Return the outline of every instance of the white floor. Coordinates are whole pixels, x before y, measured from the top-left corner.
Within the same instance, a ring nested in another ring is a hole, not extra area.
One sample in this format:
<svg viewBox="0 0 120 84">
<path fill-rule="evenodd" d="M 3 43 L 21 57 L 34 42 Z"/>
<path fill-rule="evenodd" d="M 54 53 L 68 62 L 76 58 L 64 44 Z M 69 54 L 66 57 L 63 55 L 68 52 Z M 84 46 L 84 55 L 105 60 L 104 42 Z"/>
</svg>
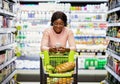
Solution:
<svg viewBox="0 0 120 84">
<path fill-rule="evenodd" d="M 101 84 L 98 82 L 78 82 L 78 84 Z M 20 82 L 20 84 L 40 84 L 40 82 Z"/>
</svg>

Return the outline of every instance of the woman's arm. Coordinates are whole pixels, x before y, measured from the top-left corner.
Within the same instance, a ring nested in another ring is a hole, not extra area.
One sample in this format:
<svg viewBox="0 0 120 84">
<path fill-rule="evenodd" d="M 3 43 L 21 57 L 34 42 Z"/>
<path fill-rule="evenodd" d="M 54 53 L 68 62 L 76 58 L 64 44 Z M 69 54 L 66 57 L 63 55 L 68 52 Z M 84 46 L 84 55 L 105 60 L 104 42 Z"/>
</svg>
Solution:
<svg viewBox="0 0 120 84">
<path fill-rule="evenodd" d="M 49 39 L 49 35 L 46 30 L 45 32 L 44 30 L 41 42 L 41 51 L 48 50 L 49 50 L 49 45 L 48 47 Z"/>
<path fill-rule="evenodd" d="M 75 50 L 76 52 L 76 46 L 75 42 L 74 35 L 71 29 L 69 32 L 68 41 L 68 42 L 70 49 L 71 50 Z"/>
</svg>

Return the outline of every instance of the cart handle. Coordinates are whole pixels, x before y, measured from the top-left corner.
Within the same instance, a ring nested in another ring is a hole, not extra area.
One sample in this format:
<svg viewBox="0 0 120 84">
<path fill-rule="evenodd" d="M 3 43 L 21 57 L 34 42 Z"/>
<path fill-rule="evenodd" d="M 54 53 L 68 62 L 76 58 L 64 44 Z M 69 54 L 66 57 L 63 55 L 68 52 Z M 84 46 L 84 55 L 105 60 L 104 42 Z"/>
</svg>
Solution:
<svg viewBox="0 0 120 84">
<path fill-rule="evenodd" d="M 68 60 L 70 62 L 74 62 L 74 58 L 75 52 L 74 50 L 70 50 Z"/>
<path fill-rule="evenodd" d="M 49 64 L 50 64 L 49 59 L 49 53 L 46 49 L 44 52 L 43 50 L 44 58 L 44 64 L 45 66 Z"/>
<path fill-rule="evenodd" d="M 49 51 L 45 50 L 44 52 L 43 50 L 44 58 L 44 65 L 46 65 L 50 64 L 49 59 Z M 74 62 L 74 58 L 75 52 L 74 50 L 70 50 L 68 58 L 68 62 Z"/>
</svg>

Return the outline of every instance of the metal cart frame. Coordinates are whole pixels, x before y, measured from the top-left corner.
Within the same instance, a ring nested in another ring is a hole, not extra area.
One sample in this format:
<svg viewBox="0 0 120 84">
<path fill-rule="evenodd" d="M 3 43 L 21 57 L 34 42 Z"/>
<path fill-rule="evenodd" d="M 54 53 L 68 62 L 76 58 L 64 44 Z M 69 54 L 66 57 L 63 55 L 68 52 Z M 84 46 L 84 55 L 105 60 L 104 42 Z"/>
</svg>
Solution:
<svg viewBox="0 0 120 84">
<path fill-rule="evenodd" d="M 40 83 L 43 84 L 47 84 L 47 77 L 54 78 L 54 76 L 52 77 L 53 76 L 49 76 L 51 75 L 47 72 L 46 71 L 44 68 L 45 65 L 49 64 L 49 62 L 50 58 L 49 53 L 48 51 L 44 51 L 43 54 L 43 56 L 40 56 Z M 68 77 L 71 77 L 73 78 L 73 83 L 71 84 L 77 84 L 77 77 L 78 69 L 77 65 L 78 67 L 77 57 L 74 57 L 75 52 L 74 51 L 70 51 L 67 57 L 68 57 L 68 61 L 74 61 L 76 66 L 75 65 L 74 72 L 75 73 L 71 74 L 72 75 Z M 63 78 L 65 77 L 63 74 L 63 77 L 62 76 L 62 74 L 60 74 L 61 76 L 57 78 Z M 52 84 L 54 83 L 49 83 Z M 54 75 L 54 74 L 53 73 L 53 75 Z"/>
</svg>

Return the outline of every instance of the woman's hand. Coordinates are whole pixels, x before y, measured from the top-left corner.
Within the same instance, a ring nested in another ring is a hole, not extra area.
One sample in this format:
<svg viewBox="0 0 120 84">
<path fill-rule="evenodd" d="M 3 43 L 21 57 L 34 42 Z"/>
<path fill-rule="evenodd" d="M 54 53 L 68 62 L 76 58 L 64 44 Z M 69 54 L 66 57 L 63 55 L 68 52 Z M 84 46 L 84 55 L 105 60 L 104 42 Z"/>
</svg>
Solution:
<svg viewBox="0 0 120 84">
<path fill-rule="evenodd" d="M 59 52 L 62 53 L 69 52 L 71 50 L 69 48 L 59 47 L 57 48 L 49 48 L 49 52 L 54 52 L 55 53 Z"/>
<path fill-rule="evenodd" d="M 52 52 L 57 53 L 57 48 L 49 48 L 49 52 Z"/>
<path fill-rule="evenodd" d="M 57 49 L 59 53 L 60 51 L 62 53 L 66 52 L 66 48 L 62 47 L 60 47 Z"/>
</svg>

